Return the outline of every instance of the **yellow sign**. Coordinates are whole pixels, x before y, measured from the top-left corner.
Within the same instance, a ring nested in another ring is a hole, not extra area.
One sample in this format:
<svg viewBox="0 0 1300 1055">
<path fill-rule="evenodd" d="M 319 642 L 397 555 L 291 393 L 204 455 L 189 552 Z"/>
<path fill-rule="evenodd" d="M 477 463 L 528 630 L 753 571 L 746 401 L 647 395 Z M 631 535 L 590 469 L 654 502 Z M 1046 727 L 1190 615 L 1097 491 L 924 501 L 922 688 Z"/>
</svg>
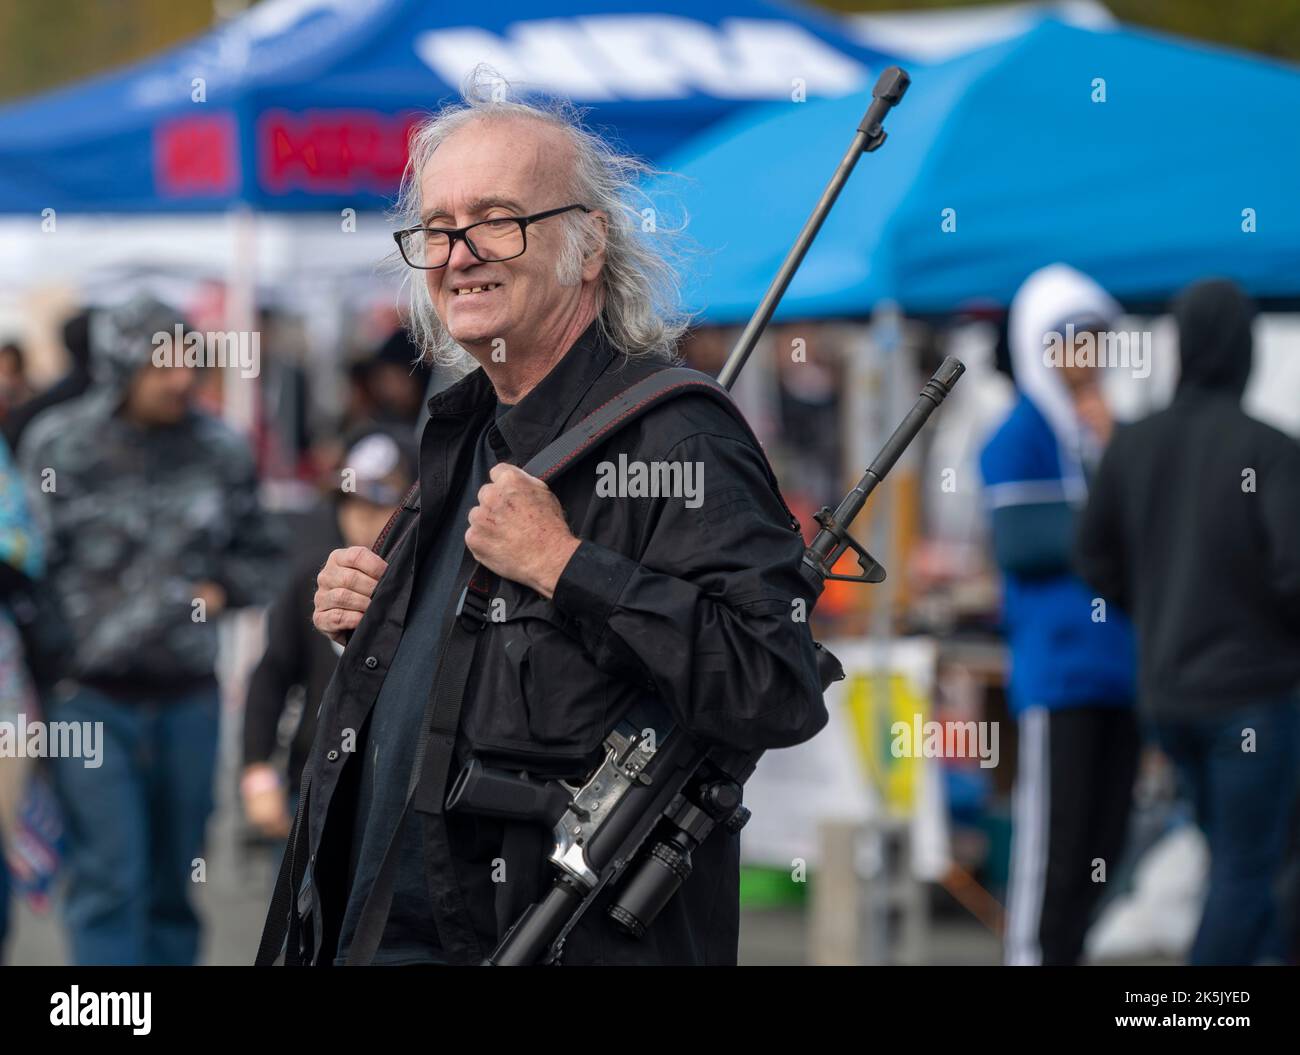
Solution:
<svg viewBox="0 0 1300 1055">
<path fill-rule="evenodd" d="M 897 672 L 877 671 L 859 671 L 850 675 L 846 688 L 848 707 L 862 764 L 868 779 L 889 811 L 897 815 L 910 816 L 914 810 L 923 752 L 916 750 L 895 753 L 895 745 L 898 741 L 893 732 L 894 724 L 902 721 L 910 730 L 918 714 L 925 716 L 927 700 L 912 680 Z"/>
</svg>

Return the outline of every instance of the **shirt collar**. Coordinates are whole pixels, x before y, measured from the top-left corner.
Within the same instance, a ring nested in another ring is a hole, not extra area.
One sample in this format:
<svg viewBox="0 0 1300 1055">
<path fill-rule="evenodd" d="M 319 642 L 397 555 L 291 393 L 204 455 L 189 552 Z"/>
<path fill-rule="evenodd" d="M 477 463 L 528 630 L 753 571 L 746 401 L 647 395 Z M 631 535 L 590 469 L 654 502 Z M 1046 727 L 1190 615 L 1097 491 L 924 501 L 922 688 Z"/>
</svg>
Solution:
<svg viewBox="0 0 1300 1055">
<path fill-rule="evenodd" d="M 496 418 L 492 428 L 499 431 L 516 463 L 524 464 L 556 437 L 616 353 L 603 334 L 598 320 L 594 320 L 564 355 L 523 399 Z M 428 404 L 431 416 L 444 418 L 481 412 L 496 404 L 495 390 L 480 366 L 457 383 L 431 399 Z"/>
</svg>

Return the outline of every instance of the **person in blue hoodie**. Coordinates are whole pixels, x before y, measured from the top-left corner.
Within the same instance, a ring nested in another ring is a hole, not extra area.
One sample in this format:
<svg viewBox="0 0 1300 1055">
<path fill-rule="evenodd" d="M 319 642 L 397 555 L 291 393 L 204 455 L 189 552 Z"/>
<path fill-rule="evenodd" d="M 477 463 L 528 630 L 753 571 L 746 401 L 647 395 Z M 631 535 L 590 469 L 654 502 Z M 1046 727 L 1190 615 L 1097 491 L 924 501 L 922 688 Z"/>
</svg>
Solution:
<svg viewBox="0 0 1300 1055">
<path fill-rule="evenodd" d="M 1011 655 L 1009 699 L 1019 732 L 1019 760 L 1013 796 L 1012 856 L 1006 918 L 1005 955 L 1009 965 L 1078 963 L 1092 913 L 1124 846 L 1139 746 L 1135 711 L 1135 644 L 1128 618 L 1089 589 L 1071 568 L 1076 522 L 1087 497 L 1087 480 L 1109 435 L 1110 419 L 1100 394 L 1098 368 L 1077 363 L 1073 350 L 1086 351 L 1086 335 L 1109 330 L 1120 312 L 1114 300 L 1089 277 L 1059 263 L 1033 273 L 1014 296 L 1009 315 L 1009 341 L 1019 400 L 981 452 L 980 464 L 991 518 L 994 553 L 1004 581 L 1003 618 Z"/>
</svg>

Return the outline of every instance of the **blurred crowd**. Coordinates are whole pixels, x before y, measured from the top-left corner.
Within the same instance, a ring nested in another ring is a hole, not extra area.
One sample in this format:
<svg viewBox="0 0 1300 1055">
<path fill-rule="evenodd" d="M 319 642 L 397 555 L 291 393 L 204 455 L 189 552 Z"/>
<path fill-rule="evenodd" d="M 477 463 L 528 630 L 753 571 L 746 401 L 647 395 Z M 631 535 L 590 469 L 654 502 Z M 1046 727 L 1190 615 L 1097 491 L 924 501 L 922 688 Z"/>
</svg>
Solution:
<svg viewBox="0 0 1300 1055">
<path fill-rule="evenodd" d="M 265 508 L 258 483 L 275 428 L 256 430 L 251 444 L 211 410 L 217 390 L 212 369 L 155 363 L 156 336 L 187 326 L 179 311 L 144 294 L 116 306 L 77 313 L 62 326 L 68 373 L 37 395 L 26 380 L 22 347 L 6 345 L 0 427 L 0 589 L 0 715 L 14 730 L 0 768 L 0 943 L 6 931 L 11 887 L 41 908 L 61 878 L 62 913 L 72 957 L 77 963 L 188 964 L 198 957 L 201 925 L 191 897 L 214 799 L 221 707 L 218 679 L 219 616 L 230 609 L 268 607 L 266 649 L 250 681 L 244 713 L 245 758 L 239 790 L 251 829 L 271 839 L 284 835 L 317 702 L 336 660 L 333 646 L 310 628 L 314 576 L 330 548 L 371 543 L 415 477 L 415 428 L 429 380 L 401 330 L 350 367 L 344 413 L 320 440 L 293 451 L 293 471 L 319 495 L 312 507 L 294 515 Z M 271 765 L 288 710 L 295 721 L 287 763 Z M 56 728 L 76 730 L 60 750 L 53 743 Z M 45 748 L 28 735 L 45 722 Z"/>
</svg>

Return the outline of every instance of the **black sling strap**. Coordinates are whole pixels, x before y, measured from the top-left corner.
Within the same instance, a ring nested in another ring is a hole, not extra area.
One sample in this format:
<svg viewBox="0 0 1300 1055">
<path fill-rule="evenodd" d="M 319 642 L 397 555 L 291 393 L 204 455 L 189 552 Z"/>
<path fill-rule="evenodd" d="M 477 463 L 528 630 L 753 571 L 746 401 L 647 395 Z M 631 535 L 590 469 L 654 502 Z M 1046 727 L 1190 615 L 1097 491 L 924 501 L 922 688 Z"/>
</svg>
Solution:
<svg viewBox="0 0 1300 1055">
<path fill-rule="evenodd" d="M 457 580 L 464 583 L 455 613 L 444 635 L 437 672 L 424 713 L 406 797 L 406 801 L 361 914 L 348 953 L 347 964 L 369 964 L 379 947 L 388 918 L 396 878 L 399 837 L 411 809 L 431 815 L 441 814 L 466 687 L 480 631 L 487 622 L 492 577 L 466 551 Z M 709 376 L 687 368 L 667 368 L 641 380 L 597 408 L 547 446 L 523 467 L 525 472 L 546 482 L 554 479 L 579 462 L 586 453 L 654 407 L 678 396 L 695 393 L 715 398 L 732 413 L 761 451 L 760 445 L 725 388 Z M 293 912 L 272 918 L 281 908 L 288 908 L 295 878 L 286 852 L 257 962 L 271 963 L 282 946 Z M 294 848 L 304 818 L 300 809 L 289 845 Z M 766 472 L 776 494 L 781 496 L 774 476 L 764 458 Z M 397 517 L 397 512 L 379 537 L 382 543 Z M 798 531 L 798 522 L 785 507 L 792 528 Z M 262 958 L 268 949 L 274 949 L 269 959 Z"/>
</svg>

